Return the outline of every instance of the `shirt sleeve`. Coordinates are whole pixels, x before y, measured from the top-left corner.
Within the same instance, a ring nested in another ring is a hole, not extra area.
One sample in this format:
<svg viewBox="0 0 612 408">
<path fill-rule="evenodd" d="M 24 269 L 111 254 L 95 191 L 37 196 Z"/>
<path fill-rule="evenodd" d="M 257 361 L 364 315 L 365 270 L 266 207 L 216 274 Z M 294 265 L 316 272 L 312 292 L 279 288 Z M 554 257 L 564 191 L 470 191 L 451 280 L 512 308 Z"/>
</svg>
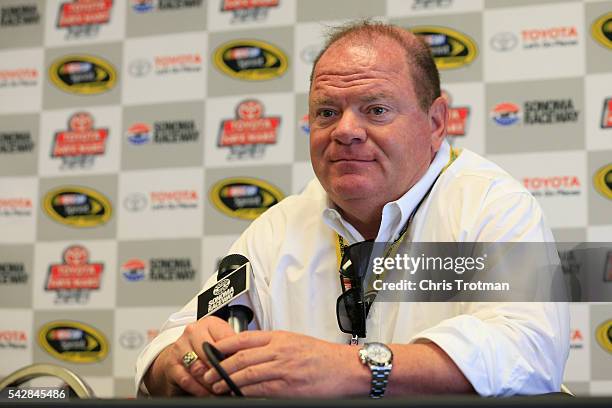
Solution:
<svg viewBox="0 0 612 408">
<path fill-rule="evenodd" d="M 141 395 L 150 395 L 143 382 L 143 378 L 151 365 L 162 351 L 177 340 L 182 334 L 187 325 L 197 320 L 197 301 L 198 295 L 216 283 L 216 274 L 212 274 L 208 279 L 201 290 L 179 311 L 171 315 L 161 328 L 159 333 L 143 350 L 137 358 L 136 365 L 135 383 L 137 392 Z M 272 223 L 269 219 L 273 212 L 268 209 L 269 215 L 260 217 L 254 220 L 228 251 L 228 254 L 241 254 L 247 257 L 251 263 L 252 267 L 258 270 L 265 271 L 267 266 L 262 263 L 261 259 L 258 255 L 270 250 L 269 240 L 263 239 L 254 239 L 264 235 L 271 236 Z M 266 277 L 256 273 L 254 284 L 260 303 L 253 309 L 257 316 L 249 326 L 249 330 L 259 329 L 257 322 L 261 322 L 261 329 L 269 327 L 267 310 L 269 306 L 266 301 L 268 294 L 268 283 Z"/>
<path fill-rule="evenodd" d="M 483 302 L 461 304 L 460 315 L 446 320 L 413 336 L 411 342 L 433 342 L 443 349 L 456 364 L 480 395 L 485 396 L 531 395 L 559 391 L 569 350 L 569 308 L 567 303 L 555 302 L 544 303 L 514 302 L 503 303 Z M 552 234 L 546 226 L 543 214 L 535 199 L 527 193 L 515 193 L 496 200 L 484 208 L 473 229 L 464 235 L 467 241 L 491 242 L 500 241 L 508 242 L 512 241 L 553 242 Z"/>
<path fill-rule="evenodd" d="M 142 351 L 138 357 L 136 363 L 136 373 L 135 380 L 136 388 L 139 394 L 150 395 L 143 382 L 143 378 L 146 373 L 153 362 L 162 351 L 177 340 L 182 334 L 186 325 L 196 321 L 197 313 L 197 295 L 179 311 L 172 314 L 162 326 L 159 333 Z M 203 290 L 211 286 L 215 281 L 215 275 L 212 275 L 205 284 Z"/>
</svg>

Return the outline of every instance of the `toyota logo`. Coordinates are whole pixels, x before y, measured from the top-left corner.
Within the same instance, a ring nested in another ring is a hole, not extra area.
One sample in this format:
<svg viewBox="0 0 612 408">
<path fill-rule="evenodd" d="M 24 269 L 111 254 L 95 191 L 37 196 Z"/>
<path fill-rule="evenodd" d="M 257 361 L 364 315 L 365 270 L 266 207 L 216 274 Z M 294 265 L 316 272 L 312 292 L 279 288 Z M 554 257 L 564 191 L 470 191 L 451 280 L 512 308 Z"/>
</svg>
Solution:
<svg viewBox="0 0 612 408">
<path fill-rule="evenodd" d="M 490 45 L 494 50 L 502 52 L 509 51 L 515 48 L 518 42 L 516 35 L 511 32 L 502 32 L 494 35 L 490 40 Z"/>
<path fill-rule="evenodd" d="M 151 68 L 151 63 L 146 59 L 139 59 L 132 61 L 129 65 L 128 70 L 131 76 L 141 77 L 146 75 L 150 72 Z"/>
<path fill-rule="evenodd" d="M 127 210 L 131 212 L 135 212 L 143 210 L 147 206 L 148 202 L 147 196 L 142 193 L 131 193 L 125 198 L 123 202 L 124 206 Z"/>
<path fill-rule="evenodd" d="M 144 344 L 144 336 L 140 333 L 133 330 L 129 330 L 123 333 L 122 333 L 119 339 L 119 343 L 120 343 L 122 347 L 129 349 L 136 349 Z"/>
<path fill-rule="evenodd" d="M 217 296 L 224 292 L 228 289 L 231 284 L 230 280 L 226 278 L 218 282 L 213 290 L 213 295 Z"/>
</svg>

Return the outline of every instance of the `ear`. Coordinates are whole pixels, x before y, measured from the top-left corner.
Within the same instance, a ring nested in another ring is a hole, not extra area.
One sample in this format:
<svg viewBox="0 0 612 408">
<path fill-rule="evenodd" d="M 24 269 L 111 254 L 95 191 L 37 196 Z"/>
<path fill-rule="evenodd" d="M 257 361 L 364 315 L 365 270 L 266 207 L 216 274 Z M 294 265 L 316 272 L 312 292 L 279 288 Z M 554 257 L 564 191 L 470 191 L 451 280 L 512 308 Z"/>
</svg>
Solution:
<svg viewBox="0 0 612 408">
<path fill-rule="evenodd" d="M 430 136 L 432 152 L 434 154 L 438 151 L 447 133 L 448 113 L 449 111 L 447 99 L 441 96 L 434 100 L 429 110 L 430 132 L 431 130 Z"/>
</svg>

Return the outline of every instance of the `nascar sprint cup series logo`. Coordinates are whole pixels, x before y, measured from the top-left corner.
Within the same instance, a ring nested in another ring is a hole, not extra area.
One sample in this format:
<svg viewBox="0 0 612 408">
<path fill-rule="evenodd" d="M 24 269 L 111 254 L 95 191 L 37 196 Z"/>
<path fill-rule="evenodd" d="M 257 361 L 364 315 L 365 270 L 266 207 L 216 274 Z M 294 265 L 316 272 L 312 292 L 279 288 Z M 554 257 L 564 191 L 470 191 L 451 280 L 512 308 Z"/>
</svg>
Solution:
<svg viewBox="0 0 612 408">
<path fill-rule="evenodd" d="M 600 43 L 603 46 L 609 49 L 612 49 L 612 11 L 599 17 L 593 24 L 591 28 L 591 33 L 594 39 Z"/>
<path fill-rule="evenodd" d="M 446 27 L 430 26 L 412 27 L 410 31 L 424 40 L 429 46 L 437 66 L 441 70 L 461 68 L 472 63 L 478 54 L 476 42 L 466 35 L 455 30 Z"/>
<path fill-rule="evenodd" d="M 612 164 L 608 164 L 598 170 L 595 174 L 593 178 L 594 185 L 596 189 L 600 194 L 609 199 L 612 200 Z"/>
<path fill-rule="evenodd" d="M 225 214 L 231 217 L 246 220 L 253 220 L 268 209 L 279 202 L 284 198 L 284 194 L 277 188 L 266 182 L 258 179 L 245 177 L 243 178 L 231 178 L 222 180 L 216 183 L 211 190 L 210 194 L 210 198 L 215 207 Z"/>
<path fill-rule="evenodd" d="M 274 45 L 258 40 L 236 40 L 224 44 L 217 48 L 213 56 L 214 63 L 219 70 L 232 78 L 249 81 L 257 81 L 274 79 L 283 75 L 286 71 L 288 67 L 288 59 L 284 52 Z"/>
<path fill-rule="evenodd" d="M 107 339 L 102 333 L 93 327 L 85 323 L 69 321 L 55 321 L 46 324 L 40 330 L 38 336 L 39 345 L 49 354 L 55 358 L 67 362 L 81 364 L 98 362 L 102 360 L 107 356 L 109 348 Z"/>
<path fill-rule="evenodd" d="M 76 186 L 68 186 L 49 191 L 45 196 L 43 202 L 43 208 L 47 215 L 57 222 L 71 227 L 80 228 L 93 227 L 101 225 L 105 223 L 110 219 L 112 211 L 110 201 L 100 193 L 92 189 Z"/>
<path fill-rule="evenodd" d="M 610 353 L 612 353 L 612 319 L 604 322 L 597 327 L 596 331 L 595 336 L 601 348 Z"/>
<path fill-rule="evenodd" d="M 54 61 L 49 69 L 49 74 L 51 82 L 57 87 L 63 91 L 74 94 L 85 95 L 94 95 L 109 91 L 116 85 L 117 79 L 116 69 L 108 62 L 101 58 L 88 55 L 71 55 L 62 57 Z"/>
</svg>

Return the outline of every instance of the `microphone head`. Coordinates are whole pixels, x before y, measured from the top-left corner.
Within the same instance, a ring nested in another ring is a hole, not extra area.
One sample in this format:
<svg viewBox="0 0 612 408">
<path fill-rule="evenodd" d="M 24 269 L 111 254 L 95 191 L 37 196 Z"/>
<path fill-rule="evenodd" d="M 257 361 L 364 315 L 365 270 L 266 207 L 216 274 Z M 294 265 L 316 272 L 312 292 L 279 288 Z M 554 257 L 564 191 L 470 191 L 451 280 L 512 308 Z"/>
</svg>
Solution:
<svg viewBox="0 0 612 408">
<path fill-rule="evenodd" d="M 225 257 L 220 261 L 218 269 L 217 280 L 220 280 L 234 271 L 249 261 L 246 257 L 240 254 L 230 254 Z"/>
</svg>

